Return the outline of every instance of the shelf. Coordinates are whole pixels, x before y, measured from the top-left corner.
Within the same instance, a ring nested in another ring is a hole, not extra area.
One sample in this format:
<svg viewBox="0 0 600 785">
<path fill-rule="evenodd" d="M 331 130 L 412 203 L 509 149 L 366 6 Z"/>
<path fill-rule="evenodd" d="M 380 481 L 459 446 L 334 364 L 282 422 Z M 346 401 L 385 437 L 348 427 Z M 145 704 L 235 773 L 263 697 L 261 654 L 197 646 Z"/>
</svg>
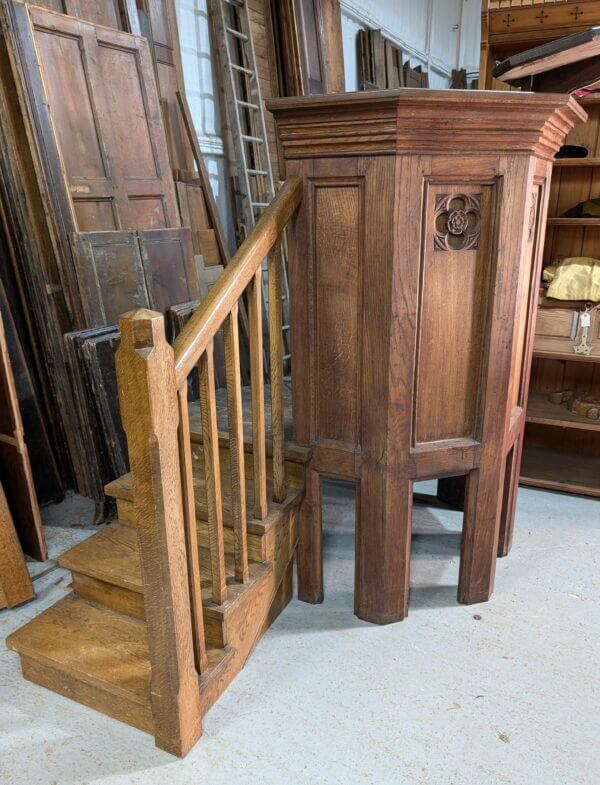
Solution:
<svg viewBox="0 0 600 785">
<path fill-rule="evenodd" d="M 547 218 L 547 226 L 600 226 L 600 218 L 580 218 L 558 217 L 556 218 Z"/>
<path fill-rule="evenodd" d="M 554 167 L 593 167 L 600 166 L 600 158 L 592 157 L 588 157 L 586 158 L 558 158 L 554 160 Z"/>
<path fill-rule="evenodd" d="M 590 355 L 585 355 L 572 353 L 554 351 L 534 350 L 533 355 L 534 357 L 542 359 L 552 359 L 578 363 L 585 362 L 600 362 L 600 355 L 594 352 Z"/>
<path fill-rule="evenodd" d="M 557 449 L 552 449 L 537 447 L 530 447 L 525 444 L 522 458 L 520 483 L 525 485 L 592 496 L 600 498 L 600 457 L 564 452 Z"/>
<path fill-rule="evenodd" d="M 565 405 L 559 405 L 551 403 L 547 398 L 547 394 L 541 393 L 530 393 L 526 418 L 527 422 L 558 427 L 572 428 L 600 432 L 600 421 L 587 418 L 570 412 Z M 600 485 L 600 476 L 597 483 Z"/>
<path fill-rule="evenodd" d="M 591 93 L 585 96 L 580 97 L 576 98 L 577 102 L 582 106 L 596 104 L 600 103 L 600 93 L 596 92 L 597 93 Z"/>
</svg>

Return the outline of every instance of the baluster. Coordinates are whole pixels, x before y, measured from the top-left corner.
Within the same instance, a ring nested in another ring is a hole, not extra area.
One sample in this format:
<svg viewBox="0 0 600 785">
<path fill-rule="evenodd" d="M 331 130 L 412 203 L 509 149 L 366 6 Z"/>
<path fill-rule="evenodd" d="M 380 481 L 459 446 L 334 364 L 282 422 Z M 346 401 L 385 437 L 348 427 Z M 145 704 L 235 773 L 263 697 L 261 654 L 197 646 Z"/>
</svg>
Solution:
<svg viewBox="0 0 600 785">
<path fill-rule="evenodd" d="M 249 334 L 251 377 L 253 453 L 254 507 L 254 516 L 259 519 L 264 519 L 267 514 L 267 487 L 264 398 L 263 351 L 262 318 L 262 298 L 261 285 L 262 267 L 259 267 L 248 289 L 249 311 Z"/>
<path fill-rule="evenodd" d="M 271 405 L 272 447 L 273 485 L 273 499 L 277 502 L 283 502 L 286 494 L 285 483 L 284 450 L 284 407 L 283 362 L 282 271 L 281 246 L 277 241 L 268 257 L 268 307 L 270 351 Z"/>
<path fill-rule="evenodd" d="M 201 582 L 200 573 L 193 476 L 187 395 L 188 388 L 187 381 L 178 391 L 179 421 L 178 436 L 182 489 L 183 514 L 187 551 L 188 575 L 192 621 L 192 630 L 194 641 L 194 649 L 196 668 L 200 674 L 206 669 L 208 664 L 204 632 Z"/>
<path fill-rule="evenodd" d="M 224 551 L 221 482 L 219 458 L 219 445 L 217 423 L 214 369 L 213 342 L 211 339 L 199 362 L 200 378 L 200 392 L 205 470 L 205 480 L 207 501 L 209 542 L 212 580 L 212 599 L 217 604 L 222 604 L 227 597 Z"/>
<path fill-rule="evenodd" d="M 238 322 L 238 306 L 236 302 L 224 324 L 224 332 L 229 433 L 232 512 L 234 533 L 235 579 L 245 583 L 249 578 L 247 547 L 244 451 L 243 416 L 242 404 Z"/>
</svg>

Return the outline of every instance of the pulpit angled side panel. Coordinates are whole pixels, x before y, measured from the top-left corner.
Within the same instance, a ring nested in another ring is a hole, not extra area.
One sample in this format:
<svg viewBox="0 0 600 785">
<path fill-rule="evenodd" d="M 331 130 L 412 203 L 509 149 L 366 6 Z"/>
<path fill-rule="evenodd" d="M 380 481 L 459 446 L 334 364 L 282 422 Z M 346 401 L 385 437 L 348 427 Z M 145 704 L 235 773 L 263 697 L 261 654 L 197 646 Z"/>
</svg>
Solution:
<svg viewBox="0 0 600 785">
<path fill-rule="evenodd" d="M 490 284 L 492 280 L 496 186 L 495 182 L 445 182 L 425 181 L 421 248 L 413 429 L 412 446 L 450 440 L 478 440 L 484 359 L 488 332 L 487 317 L 491 297 Z"/>
<path fill-rule="evenodd" d="M 332 179 L 313 181 L 312 209 L 313 245 L 314 249 L 311 294 L 314 348 L 313 357 L 314 382 L 313 417 L 315 439 L 336 440 L 348 445 L 356 445 L 359 441 L 360 340 L 362 249 L 362 241 L 364 216 L 364 187 L 361 178 Z"/>
</svg>

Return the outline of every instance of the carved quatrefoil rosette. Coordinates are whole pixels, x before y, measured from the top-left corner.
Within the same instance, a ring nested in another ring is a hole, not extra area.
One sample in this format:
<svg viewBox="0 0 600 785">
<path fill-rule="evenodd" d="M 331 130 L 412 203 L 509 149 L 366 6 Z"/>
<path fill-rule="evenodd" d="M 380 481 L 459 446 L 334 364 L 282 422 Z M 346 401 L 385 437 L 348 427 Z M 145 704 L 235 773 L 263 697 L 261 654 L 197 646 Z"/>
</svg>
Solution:
<svg viewBox="0 0 600 785">
<path fill-rule="evenodd" d="M 436 196 L 435 205 L 434 249 L 442 251 L 456 251 L 474 249 L 478 247 L 481 230 L 481 194 L 456 194 L 440 194 Z"/>
</svg>

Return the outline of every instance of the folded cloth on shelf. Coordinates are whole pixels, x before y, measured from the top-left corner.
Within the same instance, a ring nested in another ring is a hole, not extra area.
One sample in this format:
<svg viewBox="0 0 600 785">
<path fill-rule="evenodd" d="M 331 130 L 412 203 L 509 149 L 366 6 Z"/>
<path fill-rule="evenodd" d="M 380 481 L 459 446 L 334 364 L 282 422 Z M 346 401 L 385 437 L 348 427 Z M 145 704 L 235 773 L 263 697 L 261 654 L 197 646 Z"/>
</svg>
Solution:
<svg viewBox="0 0 600 785">
<path fill-rule="evenodd" d="M 600 301 L 600 260 L 587 257 L 568 257 L 561 260 L 554 265 L 547 267 L 543 272 L 543 280 L 550 283 L 547 293 L 548 297 L 561 300 L 576 300 L 596 302 Z"/>
</svg>

